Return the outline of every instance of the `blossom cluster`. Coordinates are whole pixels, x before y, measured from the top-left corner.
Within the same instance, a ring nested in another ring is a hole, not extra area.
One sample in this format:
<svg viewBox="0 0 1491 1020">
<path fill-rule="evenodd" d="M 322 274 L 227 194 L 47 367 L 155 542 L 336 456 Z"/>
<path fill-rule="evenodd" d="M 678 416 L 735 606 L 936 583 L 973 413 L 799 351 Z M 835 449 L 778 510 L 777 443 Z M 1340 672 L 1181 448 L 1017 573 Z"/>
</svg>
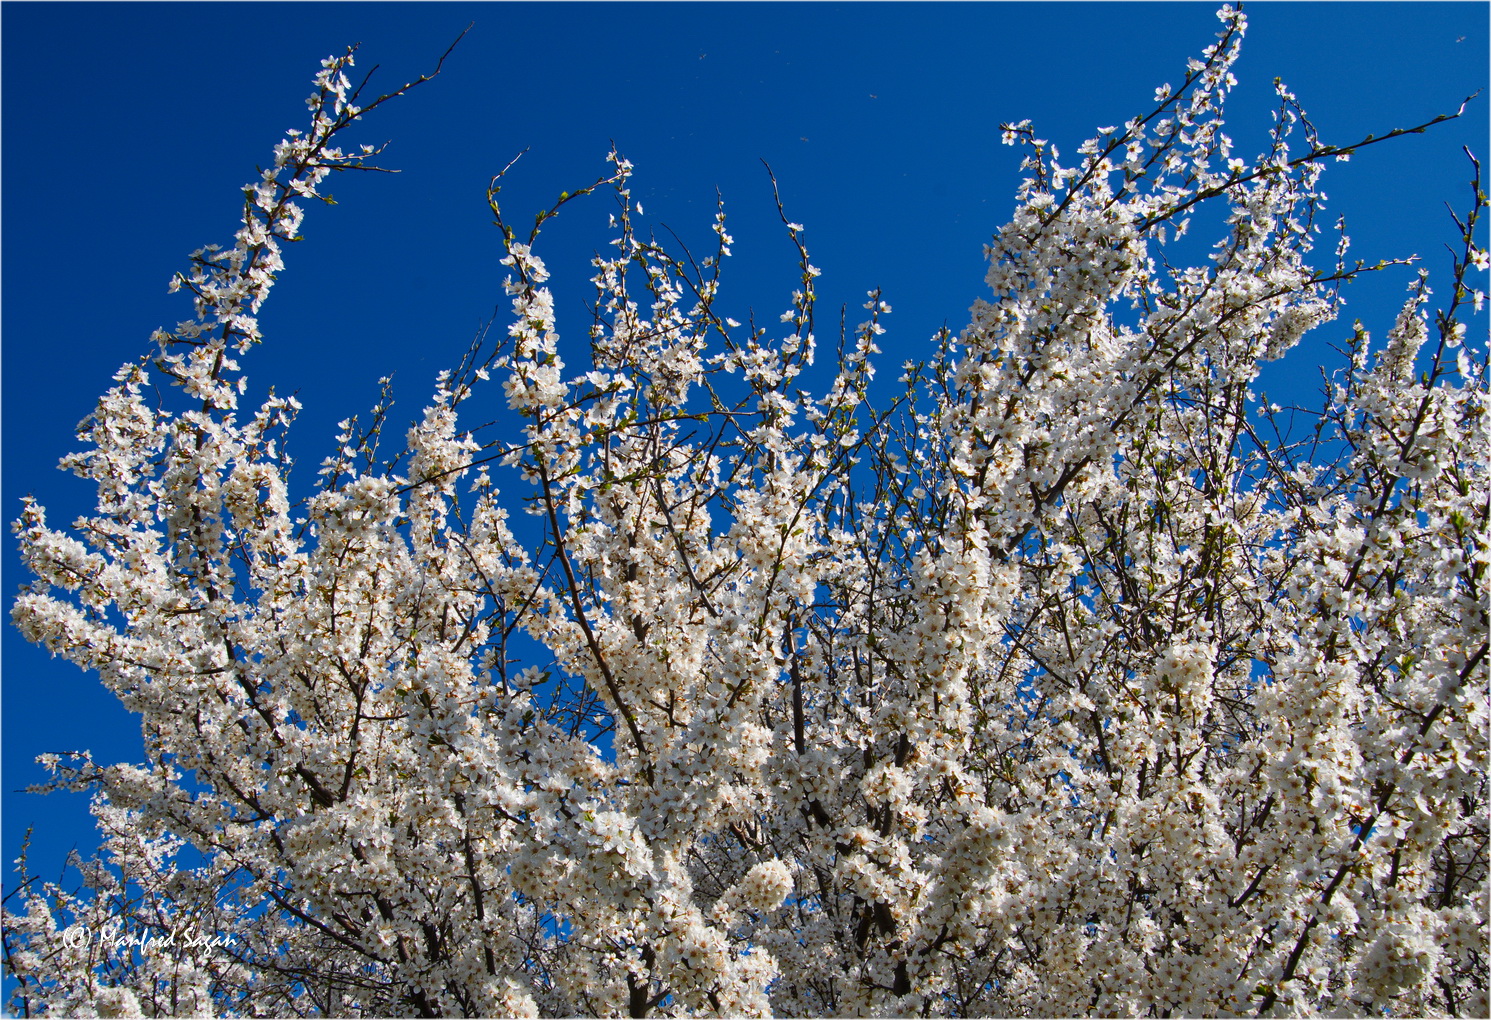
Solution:
<svg viewBox="0 0 1491 1020">
<path fill-rule="evenodd" d="M 247 196 L 235 246 L 200 250 L 176 283 L 194 296 L 197 318 L 157 337 L 159 353 L 118 373 L 65 466 L 97 485 L 97 512 L 62 530 L 32 501 L 14 528 L 33 579 L 11 612 L 25 636 L 90 670 L 143 722 L 145 761 L 123 765 L 54 757 L 55 787 L 90 790 L 105 846 L 79 893 L 35 881 L 3 921 L 13 1008 L 34 1015 L 1164 1015 L 1487 1014 L 1488 422 L 1486 348 L 1466 330 L 1478 306 L 1480 174 L 1443 306 L 1420 277 L 1380 345 L 1360 326 L 1305 439 L 1251 392 L 1261 368 L 1340 315 L 1340 284 L 1365 269 L 1313 270 L 1322 164 L 1354 148 L 1324 145 L 1284 86 L 1266 152 L 1242 160 L 1222 128 L 1245 19 L 1223 7 L 1219 36 L 1145 115 L 1100 131 L 1069 163 L 1026 122 L 1003 130 L 1028 152 L 1014 216 L 989 245 L 988 293 L 961 334 L 940 334 L 885 405 L 875 369 L 891 305 L 878 290 L 825 367 L 815 332 L 816 270 L 793 222 L 801 282 L 780 322 L 744 325 L 715 311 L 732 240 L 721 208 L 709 257 L 678 256 L 641 232 L 626 159 L 558 205 L 607 187 L 617 198 L 615 250 L 596 257 L 589 334 L 566 333 L 537 240 L 506 222 L 494 182 L 487 196 L 506 249 L 507 333 L 440 376 L 393 469 L 370 455 L 388 400 L 366 432 L 348 418 L 311 494 L 291 494 L 281 438 L 299 405 L 277 396 L 240 418 L 240 361 L 261 338 L 255 316 L 324 179 L 365 160 L 332 144 L 363 113 L 340 56 L 317 75 L 310 130 L 290 133 Z M 1198 266 L 1170 257 L 1201 207 L 1219 210 L 1220 237 Z M 145 398 L 162 376 L 188 398 L 175 413 Z M 496 405 L 521 423 L 501 436 L 479 425 Z M 102 942 L 67 935 L 108 926 L 130 937 Z"/>
</svg>

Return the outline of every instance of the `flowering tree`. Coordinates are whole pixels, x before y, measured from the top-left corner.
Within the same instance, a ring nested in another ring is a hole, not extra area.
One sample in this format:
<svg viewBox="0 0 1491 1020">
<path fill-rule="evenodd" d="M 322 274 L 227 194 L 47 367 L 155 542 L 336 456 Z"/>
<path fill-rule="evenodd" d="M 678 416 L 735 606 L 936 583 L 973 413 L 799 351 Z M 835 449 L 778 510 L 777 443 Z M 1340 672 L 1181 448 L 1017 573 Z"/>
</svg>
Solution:
<svg viewBox="0 0 1491 1020">
<path fill-rule="evenodd" d="M 105 849 L 75 893 L 24 876 L 4 921 L 12 1009 L 23 1013 L 964 1015 L 1487 1012 L 1487 401 L 1485 352 L 1466 338 L 1483 198 L 1478 165 L 1443 308 L 1421 275 L 1381 345 L 1359 326 L 1319 410 L 1259 406 L 1249 391 L 1261 366 L 1340 313 L 1339 286 L 1366 267 L 1310 268 L 1322 165 L 1362 147 L 1325 145 L 1283 86 L 1267 152 L 1235 159 L 1221 119 L 1244 18 L 1223 7 L 1219 40 L 1144 114 L 1085 143 L 1070 166 L 1025 123 L 1005 127 L 1005 140 L 1029 148 L 1016 213 L 989 248 L 989 294 L 961 336 L 941 335 L 887 403 L 873 380 L 886 303 L 876 291 L 827 372 L 815 371 L 815 270 L 800 242 L 802 283 L 780 324 L 744 326 L 714 311 L 730 240 L 721 211 L 709 258 L 673 252 L 634 230 L 627 160 L 518 231 L 488 192 L 510 266 L 511 326 L 443 375 L 399 458 L 379 464 L 389 404 L 345 425 L 312 495 L 291 494 L 282 439 L 298 404 L 278 395 L 245 411 L 238 360 L 261 340 L 255 317 L 322 181 L 371 157 L 336 145 L 361 113 L 350 54 L 324 62 L 306 132 L 291 132 L 247 195 L 234 247 L 202 249 L 176 280 L 197 309 L 101 398 L 67 467 L 97 484 L 97 511 L 66 531 L 30 502 L 14 528 L 34 580 L 12 612 L 27 637 L 91 670 L 142 720 L 146 760 L 133 766 L 54 757 L 55 787 L 90 790 Z M 560 205 L 603 187 L 617 196 L 615 251 L 596 259 L 589 343 L 563 342 L 535 238 Z M 497 373 L 522 435 L 462 424 Z M 1204 263 L 1175 267 L 1164 256 L 1194 216 L 1220 229 Z M 174 407 L 153 396 L 162 378 L 181 389 Z"/>
</svg>

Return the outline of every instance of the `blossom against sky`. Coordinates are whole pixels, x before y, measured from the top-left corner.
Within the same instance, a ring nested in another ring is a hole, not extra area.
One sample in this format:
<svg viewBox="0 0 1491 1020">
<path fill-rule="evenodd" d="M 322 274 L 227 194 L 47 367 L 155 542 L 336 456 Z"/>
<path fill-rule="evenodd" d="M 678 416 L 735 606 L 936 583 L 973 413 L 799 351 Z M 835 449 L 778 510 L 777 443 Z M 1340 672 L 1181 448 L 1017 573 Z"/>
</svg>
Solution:
<svg viewBox="0 0 1491 1020">
<path fill-rule="evenodd" d="M 81 511 L 89 491 L 53 469 L 114 370 L 148 350 L 150 331 L 190 317 L 189 304 L 164 286 L 193 248 L 232 239 L 242 186 L 288 127 L 303 121 L 306 87 L 321 58 L 360 41 L 359 68 L 381 65 L 370 89 L 385 92 L 423 71 L 474 21 L 440 78 L 371 117 L 361 141 L 392 142 L 380 163 L 402 172 L 334 181 L 335 208 L 313 208 L 262 319 L 267 342 L 244 360 L 252 384 L 297 392 L 306 409 L 293 435 L 307 485 L 341 418 L 374 404 L 379 376 L 394 374 L 397 422 L 417 412 L 434 381 L 501 306 L 502 249 L 485 207 L 486 182 L 522 151 L 502 194 L 514 222 L 602 174 L 612 142 L 637 166 L 633 189 L 652 228 L 704 249 L 719 193 L 736 243 L 721 303 L 771 322 L 788 304 L 796 266 L 761 160 L 769 162 L 822 276 L 819 307 L 856 306 L 877 285 L 893 308 L 882 343 L 889 367 L 920 351 L 937 327 L 961 328 L 986 272 L 981 247 L 1011 211 L 1020 153 L 999 144 L 1000 122 L 1029 119 L 1067 154 L 1096 130 L 1139 113 L 1217 31 L 1213 4 L 772 5 L 354 4 L 7 4 L 3 7 L 3 487 L 0 502 L 9 521 L 32 492 L 62 521 Z M 1345 143 L 1431 119 L 1487 85 L 1487 17 L 1484 3 L 1254 5 L 1228 121 L 1240 151 L 1262 148 L 1277 75 L 1294 91 L 1326 141 Z M 42 778 L 35 754 L 89 747 L 102 762 L 133 757 L 139 731 L 91 680 L 6 631 L 3 640 L 4 860 L 14 858 L 27 825 L 38 826 L 31 865 L 52 878 L 67 848 L 95 841 L 80 798 L 15 793 Z M 1324 186 L 1364 262 L 1417 254 L 1442 271 L 1452 227 L 1442 203 L 1460 201 L 1469 172 L 1460 146 L 1487 155 L 1485 94 L 1456 122 L 1361 153 L 1329 171 Z M 611 206 L 599 195 L 547 225 L 539 248 L 560 280 L 581 281 Z M 1412 274 L 1400 269 L 1377 303 L 1348 301 L 1347 321 L 1320 331 L 1321 361 L 1355 316 L 1384 333 Z M 555 288 L 576 337 L 587 320 L 584 285 Z M 27 581 L 10 552 L 1 567 L 8 592 Z"/>
</svg>

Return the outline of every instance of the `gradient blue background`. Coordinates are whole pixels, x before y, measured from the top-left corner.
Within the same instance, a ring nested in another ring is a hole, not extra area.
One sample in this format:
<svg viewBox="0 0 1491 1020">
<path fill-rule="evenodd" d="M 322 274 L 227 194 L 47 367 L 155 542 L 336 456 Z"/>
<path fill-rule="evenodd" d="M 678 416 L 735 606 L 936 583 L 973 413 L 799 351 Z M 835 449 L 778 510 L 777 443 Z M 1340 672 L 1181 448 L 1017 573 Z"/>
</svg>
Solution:
<svg viewBox="0 0 1491 1020">
<path fill-rule="evenodd" d="M 88 487 L 53 469 L 115 368 L 146 351 L 151 330 L 190 317 L 189 303 L 164 287 L 190 251 L 208 242 L 230 243 L 240 210 L 239 191 L 287 128 L 303 126 L 309 81 L 322 57 L 360 41 L 359 68 L 383 64 L 373 84 L 386 90 L 426 70 L 470 21 L 477 23 L 436 80 L 373 116 L 353 141 L 393 141 L 381 161 L 400 175 L 347 175 L 329 185 L 340 205 L 313 208 L 261 319 L 267 342 L 243 361 L 255 394 L 297 390 L 306 409 L 294 434 L 302 495 L 339 419 L 374 403 L 377 377 L 395 371 L 400 424 L 418 413 L 437 370 L 454 364 L 479 326 L 501 305 L 501 249 L 483 202 L 487 179 L 526 147 L 502 195 L 515 224 L 602 173 L 610 139 L 638 167 L 633 187 L 653 228 L 665 224 L 706 252 L 716 188 L 724 195 L 735 244 L 721 299 L 728 314 L 771 322 L 788 306 L 796 269 L 760 160 L 774 167 L 789 217 L 801 223 L 820 278 L 820 339 L 843 303 L 854 326 L 867 288 L 881 286 L 894 309 L 884 341 L 886 377 L 944 324 L 959 330 L 983 287 L 982 245 L 1011 212 L 1020 153 L 999 143 L 999 122 L 1028 118 L 1069 157 L 1093 131 L 1147 110 L 1157 85 L 1176 81 L 1218 28 L 1212 3 L 875 5 L 679 4 L 4 4 L 3 9 L 3 520 L 15 519 L 22 494 L 35 493 L 59 523 L 85 510 Z M 1487 4 L 1481 3 L 1254 4 L 1228 129 L 1244 156 L 1262 148 L 1277 75 L 1296 92 L 1327 141 L 1342 143 L 1427 120 L 1487 85 Z M 27 826 L 35 824 L 31 868 L 55 879 L 68 848 L 97 845 L 83 797 L 17 793 L 44 775 L 31 761 L 39 752 L 88 748 L 104 763 L 137 756 L 139 729 L 90 677 L 26 644 L 6 625 L 3 641 L 3 884 Z M 1327 173 L 1328 213 L 1346 215 L 1356 257 L 1370 261 L 1418 253 L 1442 275 L 1453 233 L 1443 202 L 1463 208 L 1469 171 L 1460 146 L 1487 155 L 1487 95 L 1457 122 L 1362 153 Z M 581 337 L 587 258 L 604 239 L 611 199 L 599 195 L 551 220 L 538 250 L 555 268 L 561 327 Z M 1354 315 L 1384 333 L 1413 274 L 1399 269 L 1351 287 L 1346 321 L 1317 332 L 1270 386 L 1311 388 Z M 25 580 L 8 537 L 0 568 L 7 603 Z"/>
</svg>

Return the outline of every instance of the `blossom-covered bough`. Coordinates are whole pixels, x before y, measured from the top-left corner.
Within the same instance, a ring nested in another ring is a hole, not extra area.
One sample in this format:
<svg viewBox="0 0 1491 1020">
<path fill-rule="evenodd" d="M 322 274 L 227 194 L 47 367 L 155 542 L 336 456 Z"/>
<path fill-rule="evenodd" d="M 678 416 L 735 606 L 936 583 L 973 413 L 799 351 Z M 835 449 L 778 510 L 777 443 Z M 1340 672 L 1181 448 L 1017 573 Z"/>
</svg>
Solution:
<svg viewBox="0 0 1491 1020">
<path fill-rule="evenodd" d="M 622 157 L 600 183 L 618 197 L 615 248 L 597 259 L 588 344 L 560 328 L 535 239 L 553 208 L 520 233 L 488 195 L 506 247 L 513 318 L 501 344 L 479 343 L 438 385 L 395 467 L 378 466 L 386 400 L 365 428 L 349 420 L 311 495 L 290 492 L 282 437 L 298 405 L 280 396 L 245 411 L 238 362 L 260 339 L 255 317 L 309 200 L 329 173 L 364 165 L 333 143 L 361 113 L 341 56 L 318 75 L 310 130 L 288 136 L 249 193 L 235 246 L 201 251 L 178 281 L 198 310 L 100 400 L 67 467 L 98 485 L 97 511 L 60 530 L 31 502 L 14 528 L 34 580 L 12 610 L 26 636 L 91 670 L 142 720 L 146 760 L 134 765 L 56 758 L 56 786 L 92 790 L 105 850 L 75 893 L 24 876 L 5 913 L 4 955 L 18 1014 L 491 1015 L 1487 1014 L 1487 388 L 1484 336 L 1466 336 L 1484 254 L 1479 164 L 1437 311 L 1423 276 L 1381 344 L 1359 326 L 1319 410 L 1284 410 L 1252 399 L 1259 367 L 1341 312 L 1340 285 L 1367 267 L 1310 268 L 1322 165 L 1362 147 L 1324 145 L 1283 86 L 1268 151 L 1242 161 L 1220 129 L 1244 19 L 1224 7 L 1220 37 L 1146 116 L 1100 132 L 1069 166 L 1024 123 L 1004 130 L 1030 151 L 1014 217 L 990 246 L 989 294 L 962 335 L 938 337 L 887 405 L 874 375 L 885 300 L 814 370 L 815 275 L 795 224 L 803 282 L 781 323 L 742 325 L 714 311 L 730 239 L 720 212 L 715 254 L 698 261 L 639 234 Z M 1173 238 L 1209 214 L 1222 236 L 1199 266 L 1172 266 Z M 495 374 L 522 435 L 463 425 L 462 404 L 497 401 Z M 156 401 L 162 375 L 187 399 Z"/>
</svg>

